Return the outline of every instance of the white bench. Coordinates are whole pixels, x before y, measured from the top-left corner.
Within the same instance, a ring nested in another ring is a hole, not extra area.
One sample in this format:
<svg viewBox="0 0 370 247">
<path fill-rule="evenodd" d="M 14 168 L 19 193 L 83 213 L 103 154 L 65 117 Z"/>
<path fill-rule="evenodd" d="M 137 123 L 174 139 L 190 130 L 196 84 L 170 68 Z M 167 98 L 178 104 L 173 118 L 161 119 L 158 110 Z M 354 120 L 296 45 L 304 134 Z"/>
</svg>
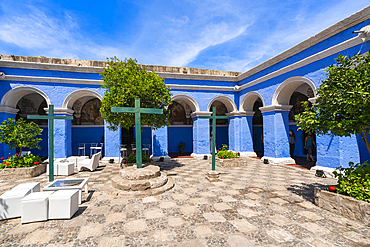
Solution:
<svg viewBox="0 0 370 247">
<path fill-rule="evenodd" d="M 77 164 L 77 167 L 78 171 L 81 171 L 83 167 L 84 168 L 91 170 L 89 171 L 94 171 L 99 165 L 100 152 L 94 154 L 91 159 L 85 159 L 81 161 Z"/>
<path fill-rule="evenodd" d="M 77 189 L 73 190 L 59 190 L 52 194 L 49 198 L 49 219 L 69 219 L 77 212 L 79 203 L 79 191 L 80 190 Z"/>
<path fill-rule="evenodd" d="M 74 163 L 64 162 L 54 162 L 54 175 L 59 176 L 68 176 L 74 173 Z M 47 170 L 46 174 L 49 175 L 49 163 L 47 166 Z"/>
<path fill-rule="evenodd" d="M 27 189 L 31 189 L 31 193 L 36 192 L 40 192 L 40 182 L 34 182 L 32 183 L 26 183 L 20 184 L 13 188 L 12 190 Z"/>
<path fill-rule="evenodd" d="M 21 215 L 21 199 L 24 199 L 23 198 L 31 193 L 31 189 L 29 188 L 25 188 L 23 189 L 19 189 L 7 191 L 0 196 L 0 219 L 2 220 L 12 218 L 20 217 Z"/>
<path fill-rule="evenodd" d="M 48 201 L 49 196 L 53 194 L 55 192 L 53 191 L 46 191 L 42 192 L 38 192 L 32 193 L 26 196 L 22 199 L 21 200 L 21 224 L 26 223 L 40 221 L 44 221 L 48 220 L 48 213 L 49 199 Z"/>
</svg>

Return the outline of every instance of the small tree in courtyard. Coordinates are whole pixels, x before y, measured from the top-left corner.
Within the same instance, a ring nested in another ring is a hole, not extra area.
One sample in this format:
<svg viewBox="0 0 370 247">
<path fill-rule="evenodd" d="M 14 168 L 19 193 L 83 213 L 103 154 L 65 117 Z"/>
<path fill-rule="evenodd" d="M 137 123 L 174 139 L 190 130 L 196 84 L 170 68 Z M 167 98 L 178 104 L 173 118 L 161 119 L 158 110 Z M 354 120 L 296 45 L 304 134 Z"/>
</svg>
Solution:
<svg viewBox="0 0 370 247">
<path fill-rule="evenodd" d="M 6 144 L 12 151 L 16 148 L 20 148 L 20 154 L 25 147 L 32 149 L 36 148 L 40 149 L 39 142 L 43 139 L 39 138 L 36 138 L 37 135 L 41 135 L 42 130 L 37 124 L 33 122 L 27 123 L 21 118 L 17 120 L 10 118 L 8 120 L 4 120 L 0 126 L 0 143 Z"/>
<path fill-rule="evenodd" d="M 115 57 L 108 59 L 107 66 L 101 74 L 103 78 L 102 87 L 106 89 L 100 110 L 102 116 L 109 124 L 108 129 L 115 130 L 120 126 L 127 129 L 134 126 L 135 118 L 133 113 L 115 113 L 111 112 L 111 107 L 134 107 L 135 98 L 140 98 L 141 102 L 141 107 L 146 108 L 152 108 L 163 109 L 163 115 L 143 114 L 141 118 L 142 123 L 154 128 L 159 128 L 165 125 L 169 125 L 168 117 L 169 111 L 167 106 L 171 104 L 171 95 L 170 88 L 165 85 L 164 80 L 153 72 L 146 71 L 144 66 L 138 65 L 136 60 L 130 59 L 121 61 Z"/>
<path fill-rule="evenodd" d="M 295 117 L 297 123 L 304 131 L 315 131 L 319 134 L 329 134 L 339 136 L 349 136 L 352 134 L 359 134 L 366 145 L 370 154 L 370 147 L 367 135 L 370 131 L 370 58 L 369 54 L 361 55 L 347 56 L 339 55 L 335 60 L 337 63 L 330 66 L 325 69 L 327 73 L 327 77 L 322 83 L 317 91 L 317 98 L 315 104 L 309 108 L 308 103 L 304 101 L 305 111 Z"/>
</svg>

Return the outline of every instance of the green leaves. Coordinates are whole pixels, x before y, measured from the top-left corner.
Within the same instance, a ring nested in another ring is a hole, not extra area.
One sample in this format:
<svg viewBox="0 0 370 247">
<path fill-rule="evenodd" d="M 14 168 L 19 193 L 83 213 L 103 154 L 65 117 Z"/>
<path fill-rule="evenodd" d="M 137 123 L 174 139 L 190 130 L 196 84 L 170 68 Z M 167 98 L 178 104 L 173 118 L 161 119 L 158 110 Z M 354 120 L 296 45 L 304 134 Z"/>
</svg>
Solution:
<svg viewBox="0 0 370 247">
<path fill-rule="evenodd" d="M 328 134 L 339 136 L 349 136 L 353 134 L 370 133 L 370 100 L 369 96 L 370 92 L 370 55 L 354 55 L 353 57 L 340 55 L 335 59 L 336 63 L 326 68 L 327 78 L 323 80 L 320 88 L 316 90 L 317 96 L 315 106 L 309 107 L 307 103 L 305 105 L 305 111 L 295 117 L 298 126 L 305 131 L 315 131 L 319 134 Z M 370 144 L 363 138 L 364 141 L 370 153 Z"/>
<path fill-rule="evenodd" d="M 9 118 L 8 120 L 4 120 L 0 126 L 0 143 L 5 143 L 12 151 L 16 148 L 20 148 L 20 153 L 23 148 L 27 147 L 31 149 L 35 148 L 42 149 L 38 144 L 42 139 L 40 138 L 36 138 L 37 135 L 41 135 L 42 130 L 37 124 L 33 122 L 27 123 L 21 118 L 17 121 L 15 119 Z"/>
<path fill-rule="evenodd" d="M 108 129 L 116 130 L 119 126 L 128 129 L 134 125 L 134 114 L 128 113 L 111 113 L 111 107 L 134 107 L 134 98 L 140 98 L 142 108 L 152 108 L 163 109 L 164 115 L 150 114 L 141 114 L 142 123 L 154 128 L 159 128 L 165 125 L 169 125 L 168 119 L 169 115 L 169 111 L 167 106 L 171 104 L 171 95 L 170 88 L 165 85 L 164 80 L 154 73 L 146 71 L 144 66 L 138 65 L 136 60 L 130 59 L 122 61 L 115 57 L 107 60 L 107 66 L 101 74 L 103 78 L 102 88 L 106 89 L 100 110 L 101 114 L 105 121 L 109 123 Z"/>
<path fill-rule="evenodd" d="M 335 171 L 333 173 L 338 180 L 338 184 L 339 186 L 336 191 L 341 194 L 347 195 L 363 201 L 370 202 L 370 165 L 366 162 L 363 164 L 355 164 L 351 161 L 348 168 L 338 167 L 339 172 Z"/>
</svg>

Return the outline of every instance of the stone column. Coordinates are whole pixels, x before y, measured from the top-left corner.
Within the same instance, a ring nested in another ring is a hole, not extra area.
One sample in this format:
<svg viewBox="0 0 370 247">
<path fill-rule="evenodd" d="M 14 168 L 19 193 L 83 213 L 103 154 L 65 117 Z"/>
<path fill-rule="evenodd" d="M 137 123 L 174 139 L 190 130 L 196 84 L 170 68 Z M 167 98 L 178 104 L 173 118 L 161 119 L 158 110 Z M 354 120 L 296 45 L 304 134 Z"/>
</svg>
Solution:
<svg viewBox="0 0 370 247">
<path fill-rule="evenodd" d="M 250 156 L 255 157 L 258 155 L 254 152 L 253 141 L 253 121 L 252 123 L 254 112 L 250 111 L 246 112 L 240 112 L 240 129 L 241 127 L 240 136 L 240 153 L 241 157 L 246 156 Z"/>
<path fill-rule="evenodd" d="M 168 160 L 172 159 L 168 156 L 168 130 L 167 126 L 161 128 L 152 130 L 152 151 L 153 157 L 152 155 L 152 160 L 156 161 L 163 157 L 163 160 Z"/>
<path fill-rule="evenodd" d="M 55 120 L 54 121 L 54 158 L 66 158 L 70 156 L 72 156 L 72 124 L 71 120 L 59 119 Z M 70 109 L 66 108 L 54 108 L 54 115 L 59 116 L 72 116 L 74 111 Z M 48 108 L 44 108 L 47 114 L 48 114 Z M 50 150 L 47 151 L 50 152 Z"/>
<path fill-rule="evenodd" d="M 9 119 L 7 118 L 11 118 L 15 119 L 16 117 L 16 115 L 19 110 L 15 108 L 5 106 L 1 106 L 0 109 L 0 124 L 5 120 Z M 0 146 L 0 157 L 4 157 L 6 158 L 10 156 L 9 153 L 14 154 L 16 153 L 16 150 L 10 150 L 6 144 L 1 143 Z"/>
<path fill-rule="evenodd" d="M 109 130 L 107 126 L 108 126 L 108 123 L 104 121 L 104 145 L 105 157 L 102 159 L 105 160 L 114 159 L 117 163 L 119 158 L 120 153 L 119 150 L 119 146 L 121 143 L 122 136 L 121 134 L 121 130 L 120 126 L 116 131 Z"/>
<path fill-rule="evenodd" d="M 261 160 L 268 159 L 270 164 L 295 164 L 295 160 L 290 157 L 289 134 L 289 117 L 288 119 L 289 112 L 292 106 L 288 105 L 272 105 L 268 106 L 259 108 L 261 110 L 263 117 L 263 131 L 264 153 L 265 156 Z"/>
<path fill-rule="evenodd" d="M 198 117 L 201 116 L 211 116 L 212 112 L 195 112 L 191 114 L 191 115 L 193 119 L 193 152 L 190 156 L 197 158 L 202 158 L 205 156 L 209 156 L 211 150 L 210 145 L 210 120 L 208 119 L 203 119 Z"/>
</svg>

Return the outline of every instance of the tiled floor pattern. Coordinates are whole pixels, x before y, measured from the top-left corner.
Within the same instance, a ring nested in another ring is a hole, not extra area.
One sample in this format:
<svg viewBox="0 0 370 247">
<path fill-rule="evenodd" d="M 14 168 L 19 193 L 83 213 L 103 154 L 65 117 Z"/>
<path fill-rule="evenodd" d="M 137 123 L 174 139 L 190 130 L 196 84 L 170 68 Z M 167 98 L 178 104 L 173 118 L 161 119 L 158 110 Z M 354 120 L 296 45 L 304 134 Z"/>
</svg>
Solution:
<svg viewBox="0 0 370 247">
<path fill-rule="evenodd" d="M 306 170 L 293 167 L 264 164 L 256 160 L 251 161 L 247 167 L 222 169 L 217 168 L 221 173 L 222 182 L 211 183 L 206 180 L 204 175 L 210 168 L 209 162 L 191 159 L 179 159 L 175 161 L 157 163 L 168 177 L 175 180 L 175 188 L 158 196 L 135 199 L 120 198 L 107 194 L 103 189 L 110 177 L 118 172 L 118 164 L 104 164 L 95 172 L 82 172 L 72 177 L 90 177 L 89 187 L 90 193 L 84 195 L 79 211 L 69 220 L 52 220 L 21 225 L 20 219 L 13 219 L 0 222 L 0 246 L 177 246 L 370 246 L 370 228 L 358 222 L 352 221 L 317 207 L 313 204 L 313 186 L 335 184 L 335 180 L 328 178 L 317 178 Z M 20 183 L 38 181 L 45 185 L 48 179 L 44 174 L 36 178 L 0 181 L 0 194 Z"/>
</svg>

